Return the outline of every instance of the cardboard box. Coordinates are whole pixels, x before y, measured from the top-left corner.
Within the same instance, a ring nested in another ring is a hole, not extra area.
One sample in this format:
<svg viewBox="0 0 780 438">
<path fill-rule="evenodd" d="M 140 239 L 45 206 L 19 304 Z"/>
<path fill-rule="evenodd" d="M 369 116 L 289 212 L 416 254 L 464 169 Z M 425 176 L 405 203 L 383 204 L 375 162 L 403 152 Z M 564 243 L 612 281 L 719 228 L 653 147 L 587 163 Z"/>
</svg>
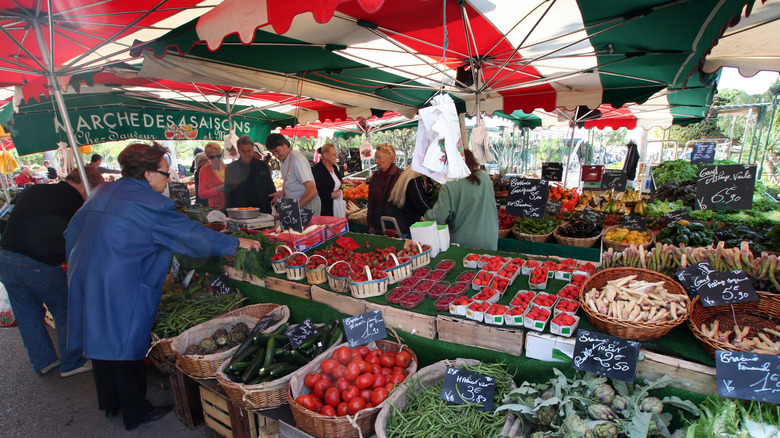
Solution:
<svg viewBox="0 0 780 438">
<path fill-rule="evenodd" d="M 558 336 L 544 333 L 528 332 L 526 338 L 526 357 L 549 362 L 566 362 L 565 357 L 570 361 L 574 352 L 575 339 Z"/>
</svg>

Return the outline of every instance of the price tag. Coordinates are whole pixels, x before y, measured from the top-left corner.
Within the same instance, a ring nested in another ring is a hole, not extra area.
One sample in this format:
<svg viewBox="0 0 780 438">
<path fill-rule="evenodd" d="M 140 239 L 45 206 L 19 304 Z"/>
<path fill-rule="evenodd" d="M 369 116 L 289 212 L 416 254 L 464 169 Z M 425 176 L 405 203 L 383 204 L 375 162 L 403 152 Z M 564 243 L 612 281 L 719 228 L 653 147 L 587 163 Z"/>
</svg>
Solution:
<svg viewBox="0 0 780 438">
<path fill-rule="evenodd" d="M 227 295 L 237 292 L 228 274 L 225 272 L 212 281 L 211 286 L 215 297 L 219 297 L 221 295 Z"/>
<path fill-rule="evenodd" d="M 693 149 L 691 155 L 691 164 L 699 164 L 703 163 L 706 164 L 713 163 L 715 158 L 716 150 L 716 146 L 715 142 L 694 142 Z"/>
<path fill-rule="evenodd" d="M 542 219 L 545 214 L 546 205 L 549 194 L 549 189 L 548 182 L 543 179 L 531 179 L 512 177 L 510 180 L 510 187 L 507 199 L 506 211 L 508 215 L 538 219 Z"/>
<path fill-rule="evenodd" d="M 671 226 L 680 220 L 686 220 L 690 221 L 691 219 L 688 209 L 681 209 L 669 213 L 663 214 L 663 217 L 667 226 Z"/>
<path fill-rule="evenodd" d="M 563 174 L 563 166 L 561 162 L 542 162 L 542 170 L 541 174 L 543 179 L 551 181 L 561 181 Z"/>
<path fill-rule="evenodd" d="M 604 214 L 588 207 L 587 207 L 580 213 L 580 219 L 586 222 L 598 225 L 599 224 L 603 223 L 604 219 Z"/>
<path fill-rule="evenodd" d="M 624 216 L 622 222 L 622 227 L 629 230 L 633 230 L 642 231 L 646 230 L 647 221 L 647 217 L 635 216 Z"/>
<path fill-rule="evenodd" d="M 170 273 L 175 280 L 178 276 L 180 268 L 180 263 L 176 256 L 174 256 L 173 255 L 170 269 Z"/>
<path fill-rule="evenodd" d="M 718 210 L 731 209 L 751 209 L 755 183 L 756 171 L 756 165 L 724 165 L 722 166 L 700 166 L 695 194 L 696 198 L 695 208 L 699 210 L 714 209 Z"/>
<path fill-rule="evenodd" d="M 713 268 L 710 263 L 705 261 L 686 268 L 675 273 L 676 278 L 681 283 L 688 293 L 689 297 L 692 299 L 698 296 L 698 290 L 702 283 L 706 283 L 709 274 L 716 272 Z"/>
<path fill-rule="evenodd" d="M 170 199 L 172 199 L 177 205 L 182 206 L 189 207 L 191 206 L 190 193 L 187 187 L 186 183 L 176 182 L 169 182 L 168 185 Z"/>
<path fill-rule="evenodd" d="M 492 411 L 495 388 L 495 379 L 491 377 L 486 376 L 451 367 L 447 367 L 443 383 L 442 391 L 440 397 L 442 400 L 459 405 L 474 403 L 478 404 L 477 409 L 488 412 Z"/>
<path fill-rule="evenodd" d="M 626 189 L 627 181 L 627 176 L 626 172 L 622 170 L 612 169 L 605 169 L 602 177 L 601 184 L 601 190 L 606 190 L 613 189 L 616 191 L 623 191 Z"/>
<path fill-rule="evenodd" d="M 277 208 L 279 215 L 279 222 L 283 230 L 284 229 L 292 229 L 298 232 L 302 232 L 304 228 L 302 224 L 301 213 L 298 203 L 298 201 L 292 198 L 280 198 L 277 203 Z"/>
<path fill-rule="evenodd" d="M 776 404 L 780 403 L 780 356 L 764 354 L 716 350 L 717 394 L 726 397 L 767 402 Z"/>
<path fill-rule="evenodd" d="M 545 212 L 554 216 L 559 214 L 562 206 L 562 203 L 559 201 L 549 200 L 548 198 L 546 205 Z"/>
<path fill-rule="evenodd" d="M 572 364 L 573 368 L 606 376 L 628 382 L 633 382 L 640 350 L 640 343 L 600 333 L 592 332 L 580 329 L 577 333 Z"/>
<path fill-rule="evenodd" d="M 300 213 L 301 217 L 301 222 L 302 228 L 307 228 L 311 220 L 314 215 L 314 211 L 306 208 L 302 208 Z"/>
<path fill-rule="evenodd" d="M 742 269 L 724 272 L 714 272 L 709 274 L 705 277 L 700 277 L 694 278 L 701 283 L 697 290 L 701 299 L 702 305 L 706 307 L 744 302 L 757 301 L 759 298 L 750 280 Z"/>
<path fill-rule="evenodd" d="M 306 319 L 301 323 L 291 328 L 285 333 L 288 337 L 292 349 L 296 349 L 313 337 L 317 335 L 318 331 L 317 329 L 312 323 L 310 319 Z"/>
<path fill-rule="evenodd" d="M 354 348 L 379 339 L 385 339 L 387 336 L 384 319 L 380 310 L 375 310 L 357 316 L 345 318 L 342 321 L 345 334 L 350 348 Z"/>
</svg>

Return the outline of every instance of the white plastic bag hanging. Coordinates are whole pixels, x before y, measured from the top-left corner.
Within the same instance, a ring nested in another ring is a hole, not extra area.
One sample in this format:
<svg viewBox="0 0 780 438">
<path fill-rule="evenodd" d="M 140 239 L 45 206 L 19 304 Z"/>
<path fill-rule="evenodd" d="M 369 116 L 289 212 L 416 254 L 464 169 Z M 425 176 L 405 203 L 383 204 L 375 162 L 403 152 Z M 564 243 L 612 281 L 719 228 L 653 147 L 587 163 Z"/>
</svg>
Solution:
<svg viewBox="0 0 780 438">
<path fill-rule="evenodd" d="M 367 140 L 365 140 L 361 145 L 359 149 L 361 159 L 369 159 L 374 157 L 374 149 L 372 144 Z"/>
<path fill-rule="evenodd" d="M 463 149 L 457 114 L 453 100 L 447 95 L 440 95 L 433 98 L 432 106 L 419 110 L 420 120 L 418 124 L 417 140 L 412 165 L 413 170 L 428 176 L 440 183 L 444 183 L 449 180 L 455 180 L 468 176 L 470 172 L 463 158 Z"/>
<path fill-rule="evenodd" d="M 470 146 L 476 160 L 480 165 L 495 161 L 495 159 L 490 151 L 488 135 L 488 131 L 484 120 L 480 120 L 472 130 L 470 140 Z"/>
<path fill-rule="evenodd" d="M 7 291 L 2 283 L 0 283 L 0 327 L 12 327 L 16 326 L 15 318 L 13 313 Z"/>
</svg>

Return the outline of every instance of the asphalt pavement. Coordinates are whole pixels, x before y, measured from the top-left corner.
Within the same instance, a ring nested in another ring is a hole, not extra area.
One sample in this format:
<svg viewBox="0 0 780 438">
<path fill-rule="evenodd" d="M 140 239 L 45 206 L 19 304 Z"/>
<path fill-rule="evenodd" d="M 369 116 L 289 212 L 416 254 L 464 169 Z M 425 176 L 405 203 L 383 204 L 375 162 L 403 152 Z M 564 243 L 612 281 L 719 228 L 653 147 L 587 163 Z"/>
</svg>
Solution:
<svg viewBox="0 0 780 438">
<path fill-rule="evenodd" d="M 0 410 L 0 436 L 5 438 L 58 437 L 156 437 L 216 438 L 220 435 L 204 425 L 195 430 L 189 430 L 173 411 L 160 420 L 142 425 L 130 432 L 125 431 L 121 416 L 106 419 L 103 411 L 98 410 L 97 400 L 92 372 L 85 373 L 65 378 L 60 377 L 58 368 L 43 376 L 37 375 L 30 365 L 17 328 L 0 328 Z M 154 405 L 172 404 L 173 398 L 167 374 L 163 374 L 150 364 L 147 369 L 148 383 L 147 399 Z M 50 337 L 56 339 L 55 331 L 49 328 Z"/>
</svg>

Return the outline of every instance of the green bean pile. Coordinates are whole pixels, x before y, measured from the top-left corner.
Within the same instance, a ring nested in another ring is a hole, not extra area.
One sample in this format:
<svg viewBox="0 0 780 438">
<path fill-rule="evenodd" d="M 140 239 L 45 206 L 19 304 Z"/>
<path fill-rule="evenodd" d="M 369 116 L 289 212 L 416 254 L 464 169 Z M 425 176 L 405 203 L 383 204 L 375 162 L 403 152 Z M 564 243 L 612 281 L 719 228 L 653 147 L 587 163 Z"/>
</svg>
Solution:
<svg viewBox="0 0 780 438">
<path fill-rule="evenodd" d="M 393 406 L 387 422 L 386 433 L 388 437 L 418 437 L 422 438 L 437 437 L 446 438 L 461 437 L 498 436 L 501 432 L 507 417 L 506 413 L 486 412 L 475 408 L 473 404 L 459 405 L 446 402 L 440 399 L 443 381 L 439 380 L 425 390 L 417 392 L 410 381 L 407 396 L 408 402 L 403 412 Z M 494 409 L 510 390 L 511 377 L 505 364 L 499 363 L 488 364 L 482 363 L 472 366 L 465 366 L 461 369 L 495 378 Z"/>
</svg>

